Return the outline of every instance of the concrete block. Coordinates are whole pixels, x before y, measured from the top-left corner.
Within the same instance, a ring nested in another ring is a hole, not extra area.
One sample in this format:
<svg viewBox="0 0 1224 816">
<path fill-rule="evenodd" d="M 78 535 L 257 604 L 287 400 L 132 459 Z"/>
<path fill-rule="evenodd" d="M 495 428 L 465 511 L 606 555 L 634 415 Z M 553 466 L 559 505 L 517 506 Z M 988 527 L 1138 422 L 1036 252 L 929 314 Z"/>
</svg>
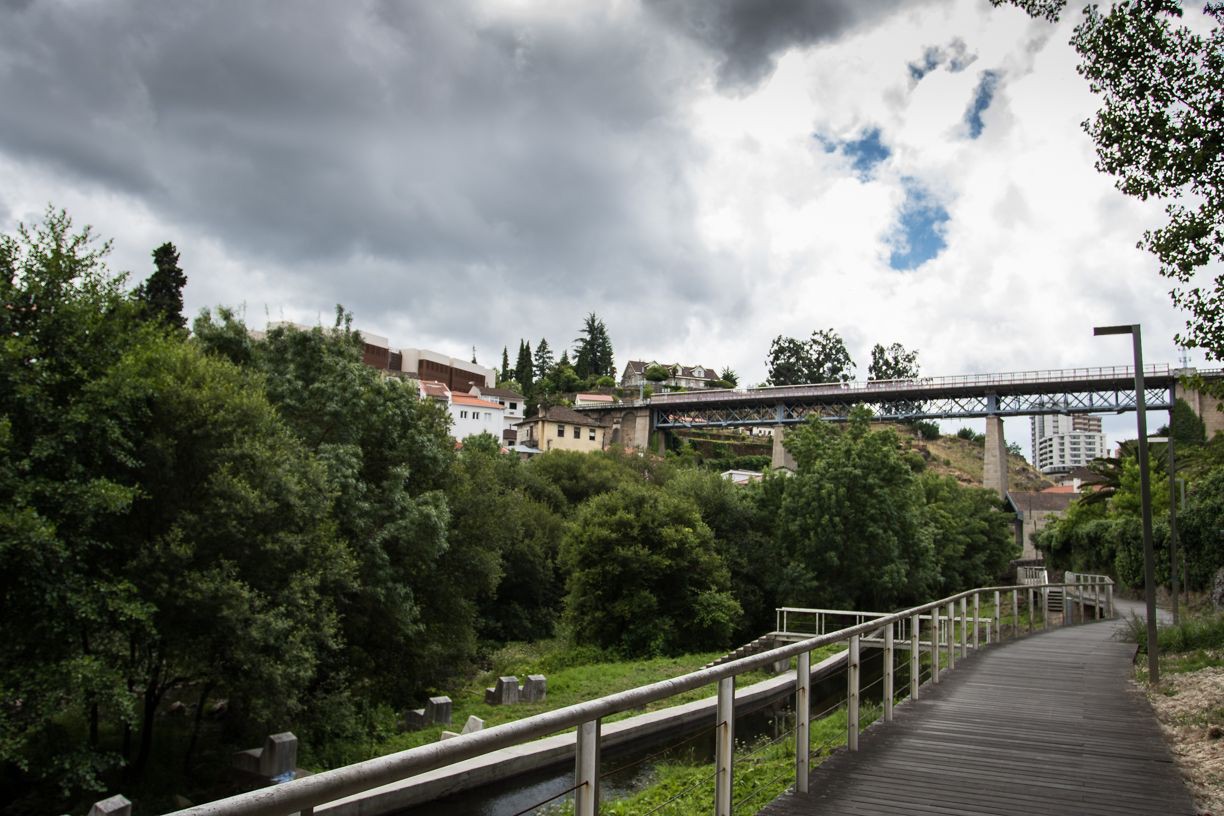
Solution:
<svg viewBox="0 0 1224 816">
<path fill-rule="evenodd" d="M 106 799 L 95 802 L 92 806 L 89 812 L 89 816 L 131 816 L 132 806 L 131 802 L 121 795 L 116 795 Z"/>
<path fill-rule="evenodd" d="M 291 732 L 284 732 L 268 736 L 259 759 L 259 774 L 270 779 L 292 778 L 296 765 L 298 741 L 295 735 Z"/>
<path fill-rule="evenodd" d="M 477 732 L 483 730 L 484 723 L 483 719 L 471 714 L 468 719 L 460 734 L 468 734 Z"/>
<path fill-rule="evenodd" d="M 542 702 L 546 700 L 547 686 L 547 681 L 546 676 L 538 674 L 527 676 L 525 684 L 523 688 L 521 697 L 523 702 Z"/>
<path fill-rule="evenodd" d="M 263 749 L 258 748 L 235 752 L 233 755 L 231 763 L 232 767 L 245 773 L 256 775 L 260 775 L 260 762 Z"/>
<path fill-rule="evenodd" d="M 426 709 L 414 709 L 406 711 L 401 722 L 402 730 L 420 730 L 427 725 Z"/>
<path fill-rule="evenodd" d="M 485 702 L 490 705 L 511 705 L 519 703 L 519 686 L 517 676 L 504 676 L 498 678 L 495 687 L 486 689 Z"/>
<path fill-rule="evenodd" d="M 425 709 L 425 718 L 428 723 L 433 724 L 450 725 L 452 716 L 452 700 L 447 696 L 430 697 Z"/>
<path fill-rule="evenodd" d="M 444 730 L 439 737 L 439 741 L 443 741 L 461 736 L 461 734 L 459 733 L 447 730 Z"/>
</svg>

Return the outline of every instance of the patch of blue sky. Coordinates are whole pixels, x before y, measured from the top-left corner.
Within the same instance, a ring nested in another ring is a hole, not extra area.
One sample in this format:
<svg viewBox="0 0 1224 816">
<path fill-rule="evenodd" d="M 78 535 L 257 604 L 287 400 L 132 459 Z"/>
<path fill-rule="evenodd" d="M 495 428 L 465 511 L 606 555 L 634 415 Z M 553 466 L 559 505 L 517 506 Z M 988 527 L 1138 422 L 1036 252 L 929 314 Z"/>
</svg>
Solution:
<svg viewBox="0 0 1224 816">
<path fill-rule="evenodd" d="M 900 231 L 894 236 L 893 249 L 889 261 L 891 268 L 900 271 L 911 271 L 937 256 L 946 246 L 944 228 L 949 219 L 948 211 L 920 185 L 912 179 L 903 179 L 906 196 L 900 210 Z"/>
<path fill-rule="evenodd" d="M 993 100 L 1001 75 L 998 71 L 988 70 L 982 73 L 969 105 L 964 116 L 964 122 L 971 138 L 975 139 L 979 137 L 984 128 L 982 116 Z"/>
<path fill-rule="evenodd" d="M 858 138 L 846 141 L 839 141 L 820 134 L 815 134 L 814 138 L 818 141 L 827 153 L 840 152 L 850 160 L 852 168 L 861 179 L 867 179 L 876 167 L 891 156 L 891 151 L 881 140 L 881 130 L 877 127 L 865 130 Z"/>
<path fill-rule="evenodd" d="M 976 60 L 976 55 L 970 54 L 964 41 L 959 38 L 954 38 L 946 47 L 940 46 L 928 46 L 919 60 L 908 63 L 907 67 L 911 78 L 915 83 L 919 82 L 929 73 L 942 66 L 950 73 L 956 73 L 962 71 Z"/>
</svg>

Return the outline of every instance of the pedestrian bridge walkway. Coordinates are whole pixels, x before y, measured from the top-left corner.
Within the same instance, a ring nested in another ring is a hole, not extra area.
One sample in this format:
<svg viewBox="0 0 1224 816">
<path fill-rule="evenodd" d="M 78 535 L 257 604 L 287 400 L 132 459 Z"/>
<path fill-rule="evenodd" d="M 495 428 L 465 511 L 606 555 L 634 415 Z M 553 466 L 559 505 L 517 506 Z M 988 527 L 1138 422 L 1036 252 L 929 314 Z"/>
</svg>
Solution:
<svg viewBox="0 0 1224 816">
<path fill-rule="evenodd" d="M 1159 726 L 1145 698 L 1129 683 L 1135 646 L 1115 639 L 1117 621 L 1101 621 L 1049 631 L 986 649 L 961 662 L 936 685 L 924 686 L 921 698 L 898 706 L 891 722 L 880 721 L 861 734 L 858 752 L 838 751 L 812 771 L 808 793 L 787 793 L 759 812 L 766 816 L 829 814 L 957 814 L 1134 814 L 1172 816 L 1197 812 L 1161 738 Z"/>
</svg>

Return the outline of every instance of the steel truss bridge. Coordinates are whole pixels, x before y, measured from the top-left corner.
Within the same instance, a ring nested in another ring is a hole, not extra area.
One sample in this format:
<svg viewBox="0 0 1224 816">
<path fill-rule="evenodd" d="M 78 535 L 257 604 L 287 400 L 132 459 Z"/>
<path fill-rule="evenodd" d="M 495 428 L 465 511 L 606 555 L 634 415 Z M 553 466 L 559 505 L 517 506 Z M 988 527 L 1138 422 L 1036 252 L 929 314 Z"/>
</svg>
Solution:
<svg viewBox="0 0 1224 816">
<path fill-rule="evenodd" d="M 663 394 L 635 403 L 634 407 L 651 409 L 653 427 L 660 429 L 721 427 L 783 426 L 803 423 L 810 417 L 843 422 L 855 406 L 867 406 L 875 419 L 897 421 L 934 419 L 1024 416 L 1048 414 L 1117 413 L 1137 410 L 1133 367 L 1107 367 L 1006 373 L 755 388 L 744 390 L 717 390 Z M 1196 374 L 1211 380 L 1224 376 L 1221 370 L 1172 369 L 1167 363 L 1144 366 L 1144 396 L 1147 410 L 1171 410 L 1179 377 Z"/>
</svg>

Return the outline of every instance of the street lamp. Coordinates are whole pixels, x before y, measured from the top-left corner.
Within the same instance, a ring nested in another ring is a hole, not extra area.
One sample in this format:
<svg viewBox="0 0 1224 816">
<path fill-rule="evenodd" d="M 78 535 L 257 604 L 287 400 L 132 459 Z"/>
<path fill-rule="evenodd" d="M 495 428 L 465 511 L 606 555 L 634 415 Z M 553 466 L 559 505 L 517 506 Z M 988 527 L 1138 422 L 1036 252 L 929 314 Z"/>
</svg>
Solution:
<svg viewBox="0 0 1224 816">
<path fill-rule="evenodd" d="M 1141 330 L 1140 324 L 1094 327 L 1094 336 L 1132 334 L 1133 342 L 1135 386 L 1136 394 L 1137 420 L 1144 558 L 1148 664 L 1149 680 L 1154 685 L 1159 682 L 1158 651 L 1156 624 L 1154 551 L 1152 529 L 1151 499 L 1147 439 L 1144 380 L 1142 357 Z"/>
</svg>

